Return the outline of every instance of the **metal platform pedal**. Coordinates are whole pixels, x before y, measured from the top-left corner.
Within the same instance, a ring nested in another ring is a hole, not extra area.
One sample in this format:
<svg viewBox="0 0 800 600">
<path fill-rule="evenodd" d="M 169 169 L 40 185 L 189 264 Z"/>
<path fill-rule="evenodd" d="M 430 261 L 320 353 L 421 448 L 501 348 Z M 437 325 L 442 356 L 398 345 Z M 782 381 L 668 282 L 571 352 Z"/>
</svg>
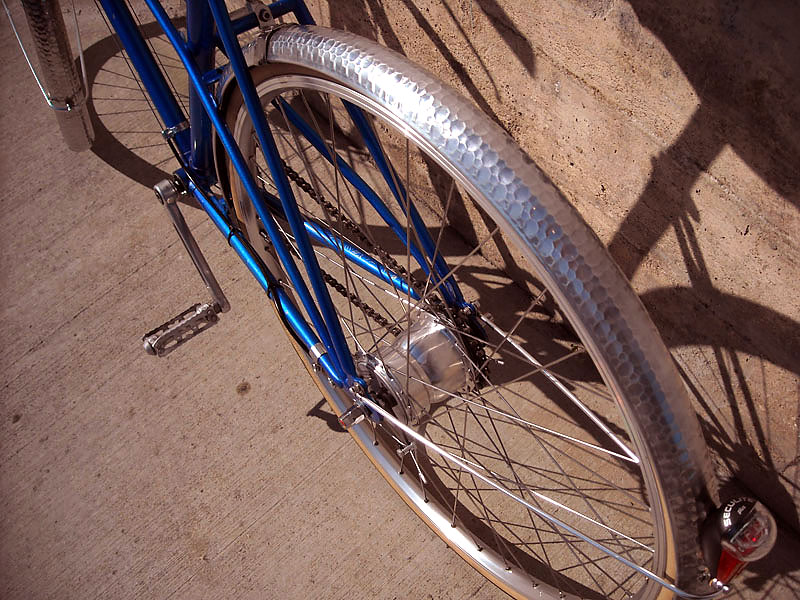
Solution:
<svg viewBox="0 0 800 600">
<path fill-rule="evenodd" d="M 177 204 L 177 200 L 183 192 L 180 180 L 176 178 L 171 180 L 164 180 L 153 186 L 156 196 L 166 209 L 175 229 L 211 295 L 213 300 L 209 302 L 196 304 L 143 336 L 145 351 L 149 354 L 161 357 L 166 355 L 193 337 L 206 330 L 219 321 L 219 313 L 226 312 L 230 309 L 229 303 L 198 246 L 194 237 L 189 229 Z"/>
<path fill-rule="evenodd" d="M 219 321 L 217 313 L 213 306 L 207 303 L 203 304 L 198 303 L 143 336 L 144 347 L 147 353 L 156 356 L 164 356 L 194 336 L 207 329 Z"/>
</svg>

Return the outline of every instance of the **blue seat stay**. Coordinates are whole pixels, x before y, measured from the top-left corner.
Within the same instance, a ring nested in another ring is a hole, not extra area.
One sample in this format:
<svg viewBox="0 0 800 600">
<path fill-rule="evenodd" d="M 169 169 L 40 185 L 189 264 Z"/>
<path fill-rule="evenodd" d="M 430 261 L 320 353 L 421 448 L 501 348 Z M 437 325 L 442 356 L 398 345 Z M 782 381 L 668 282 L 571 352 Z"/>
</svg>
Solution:
<svg viewBox="0 0 800 600">
<path fill-rule="evenodd" d="M 376 192 L 358 175 L 350 165 L 336 153 L 336 167 L 345 179 L 351 183 L 364 197 L 393 231 L 402 244 L 406 245 L 407 232 Z M 281 97 L 278 102 L 274 102 L 279 109 L 283 111 L 289 121 L 298 131 L 329 163 L 333 164 L 333 154 L 318 133 Z M 429 272 L 428 264 L 418 246 L 412 241 L 410 247 L 411 254 L 423 270 L 426 276 Z"/>
<path fill-rule="evenodd" d="M 408 195 L 394 168 L 384 153 L 380 142 L 371 125 L 360 108 L 347 101 L 343 101 L 345 108 L 361 134 L 371 154 L 383 177 L 404 213 L 408 212 L 407 217 L 412 224 L 411 228 L 427 255 L 428 259 L 432 264 L 434 275 L 431 276 L 431 283 L 434 287 L 438 285 L 446 302 L 452 306 L 459 307 L 464 304 L 464 299 L 452 276 L 439 286 L 440 280 L 448 275 L 449 269 L 442 255 L 438 250 L 414 204 Z M 421 264 L 424 270 L 428 275 L 430 271 L 428 266 Z"/>
<path fill-rule="evenodd" d="M 355 365 L 344 335 L 341 324 L 325 283 L 323 279 L 292 190 L 283 166 L 259 98 L 237 39 L 233 31 L 227 8 L 222 0 L 208 0 L 218 33 L 225 49 L 266 162 L 279 196 L 285 217 L 294 236 L 297 249 L 304 264 L 317 303 L 314 304 L 287 248 L 282 242 L 281 235 L 272 215 L 264 204 L 257 189 L 250 189 L 250 185 L 255 186 L 252 176 L 246 168 L 236 169 L 241 177 L 246 177 L 250 182 L 246 189 L 279 256 L 307 312 L 324 343 L 327 350 L 333 354 L 348 380 L 354 382 L 356 378 Z M 147 0 L 150 5 L 156 0 Z"/>
</svg>

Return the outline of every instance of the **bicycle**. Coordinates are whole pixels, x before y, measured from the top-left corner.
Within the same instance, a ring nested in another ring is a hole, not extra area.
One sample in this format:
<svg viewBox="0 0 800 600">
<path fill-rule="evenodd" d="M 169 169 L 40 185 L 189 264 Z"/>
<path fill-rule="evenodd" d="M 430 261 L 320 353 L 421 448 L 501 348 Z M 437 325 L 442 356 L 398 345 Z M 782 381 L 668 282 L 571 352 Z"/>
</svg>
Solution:
<svg viewBox="0 0 800 600">
<path fill-rule="evenodd" d="M 504 132 L 429 73 L 377 45 L 343 32 L 315 27 L 303 2 L 249 3 L 249 10 L 231 18 L 221 1 L 188 3 L 187 43 L 157 0 L 146 2 L 183 63 L 192 83 L 188 119 L 126 5 L 119 0 L 100 0 L 163 122 L 163 133 L 181 168 L 154 188 L 213 297 L 145 335 L 145 348 L 161 357 L 213 325 L 230 306 L 183 219 L 177 201 L 190 196 L 198 202 L 267 293 L 304 364 L 344 426 L 406 502 L 459 554 L 502 589 L 517 597 L 716 597 L 744 562 L 762 556 L 774 542 L 775 524 L 757 502 L 734 501 L 717 510 L 716 486 L 699 429 L 672 361 L 638 300 L 593 233 L 549 181 Z M 70 144 L 78 149 L 91 143 L 79 80 L 55 3 L 25 3 L 39 48 L 59 60 L 47 85 L 69 88 L 53 97 Z M 260 33 L 242 50 L 236 35 L 254 30 Z M 509 273 L 507 256 L 530 265 Z M 737 520 L 719 533 L 715 519 Z M 231 62 L 218 68 L 215 48 Z M 291 13 L 298 26 L 275 21 Z"/>
</svg>

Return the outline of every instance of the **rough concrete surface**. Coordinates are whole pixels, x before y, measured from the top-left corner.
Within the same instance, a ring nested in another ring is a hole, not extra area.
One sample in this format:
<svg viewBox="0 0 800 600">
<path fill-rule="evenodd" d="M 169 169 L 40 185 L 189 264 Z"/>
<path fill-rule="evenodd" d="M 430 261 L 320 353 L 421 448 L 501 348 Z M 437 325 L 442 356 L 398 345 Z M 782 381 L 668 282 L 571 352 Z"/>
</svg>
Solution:
<svg viewBox="0 0 800 600">
<path fill-rule="evenodd" d="M 199 210 L 184 211 L 234 307 L 220 324 L 161 361 L 141 351 L 141 334 L 204 296 L 202 286 L 149 187 L 174 167 L 154 121 L 90 3 L 79 4 L 98 134 L 93 152 L 73 155 L 63 144 L 6 24 L 0 27 L 3 214 L 0 224 L 0 335 L 3 343 L 0 442 L 0 598 L 498 598 L 504 595 L 472 571 L 411 513 L 334 422 L 282 333 L 262 293 Z M 569 196 L 611 249 L 652 312 L 686 379 L 726 489 L 751 491 L 777 512 L 782 522 L 778 550 L 744 577 L 733 598 L 791 598 L 800 595 L 798 555 L 800 356 L 798 288 L 798 169 L 800 50 L 794 30 L 799 11 L 789 2 L 698 2 L 598 0 L 527 2 L 504 0 L 352 0 L 343 11 L 313 2 L 315 18 L 381 41 L 438 72 L 508 130 Z M 11 13 L 23 24 L 19 5 Z"/>
</svg>

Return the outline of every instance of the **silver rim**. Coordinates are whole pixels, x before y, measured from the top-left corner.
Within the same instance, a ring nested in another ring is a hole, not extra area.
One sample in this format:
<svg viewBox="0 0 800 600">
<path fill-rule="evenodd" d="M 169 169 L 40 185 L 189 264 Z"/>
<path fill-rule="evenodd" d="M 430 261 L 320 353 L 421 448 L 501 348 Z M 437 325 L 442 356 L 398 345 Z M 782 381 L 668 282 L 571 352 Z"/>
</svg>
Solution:
<svg viewBox="0 0 800 600">
<path fill-rule="evenodd" d="M 424 426 L 413 426 L 428 439 L 491 476 L 516 495 L 578 527 L 592 538 L 656 573 L 663 573 L 669 554 L 661 501 L 650 507 L 647 497 L 661 497 L 658 484 L 636 430 L 626 426 L 628 415 L 614 409 L 619 394 L 601 388 L 594 375 L 571 376 L 570 365 L 586 358 L 586 352 L 567 350 L 563 344 L 543 345 L 540 334 L 528 330 L 552 327 L 552 309 L 543 310 L 551 295 L 533 298 L 497 274 L 474 283 L 460 281 L 466 296 L 480 296 L 480 286 L 506 287 L 499 296 L 505 304 L 517 303 L 519 310 L 482 322 L 489 335 L 488 350 L 502 357 L 504 365 L 492 364 L 496 374 L 471 376 L 485 388 L 479 394 L 453 389 L 446 390 L 447 400 L 423 417 Z M 664 590 L 529 511 L 486 488 L 481 481 L 418 447 L 399 458 L 396 450 L 410 440 L 395 428 L 362 424 L 351 430 L 369 456 L 409 504 L 457 551 L 504 589 L 518 596 L 554 597 L 655 597 Z M 291 73 L 269 78 L 257 88 L 265 102 L 281 94 L 310 113 L 335 115 L 326 101 L 320 111 L 314 92 L 344 98 L 375 116 L 400 136 L 377 124 L 392 154 L 398 139 L 409 140 L 397 171 L 406 171 L 406 184 L 430 219 L 437 215 L 416 185 L 418 173 L 411 173 L 410 159 L 420 149 L 454 179 L 448 195 L 474 198 L 505 229 L 502 236 L 495 227 L 469 250 L 456 250 L 460 258 L 448 261 L 459 276 L 463 270 L 473 280 L 476 272 L 492 267 L 487 248 L 502 238 L 502 244 L 513 243 L 530 258 L 532 252 L 484 194 L 425 137 L 380 103 L 326 79 Z M 341 210 L 352 204 L 347 214 L 365 230 L 376 225 L 342 175 L 307 148 L 286 121 L 286 112 L 273 110 L 274 133 L 292 167 L 303 174 L 318 194 L 327 196 Z M 407 333 L 412 319 L 407 305 L 414 301 L 352 267 L 335 252 L 320 250 L 320 265 L 335 272 L 348 291 L 391 318 Z M 382 332 L 363 311 L 341 303 L 340 313 L 352 350 L 384 358 L 380 349 L 392 345 L 392 337 Z M 240 111 L 233 132 L 268 189 L 271 183 L 258 166 L 258 156 L 246 114 Z M 365 157 L 339 133 L 317 123 L 332 152 L 347 153 L 354 162 Z M 235 181 L 233 193 L 251 239 L 258 235 L 258 222 Z M 352 400 L 320 378 L 329 399 L 340 413 L 350 407 Z M 295 189 L 299 205 L 311 216 L 324 220 L 327 215 Z M 438 227 L 437 248 L 457 244 L 457 238 Z M 440 322 L 452 326 L 452 316 L 424 307 Z M 397 262 L 414 270 L 410 255 L 395 252 Z M 395 369 L 395 376 L 419 383 L 409 369 Z M 474 372 L 481 367 L 467 358 Z M 291 91 L 306 90 L 305 98 Z M 597 371 L 608 372 L 602 362 Z"/>
</svg>

